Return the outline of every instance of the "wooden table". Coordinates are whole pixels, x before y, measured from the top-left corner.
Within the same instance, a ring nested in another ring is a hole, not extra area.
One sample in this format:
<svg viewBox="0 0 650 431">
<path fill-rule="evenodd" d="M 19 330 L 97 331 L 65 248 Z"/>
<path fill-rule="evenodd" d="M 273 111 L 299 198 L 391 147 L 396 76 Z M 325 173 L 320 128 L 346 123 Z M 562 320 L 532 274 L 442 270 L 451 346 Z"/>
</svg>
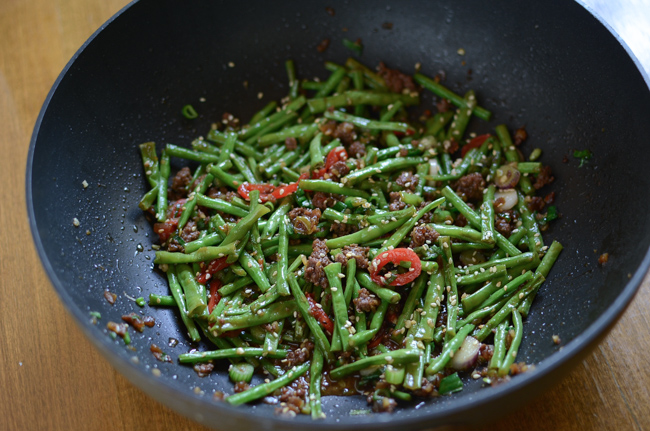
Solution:
<svg viewBox="0 0 650 431">
<path fill-rule="evenodd" d="M 43 271 L 34 249 L 27 221 L 24 188 L 26 160 L 31 133 L 42 103 L 60 71 L 78 48 L 101 24 L 126 4 L 126 0 L 1 0 L 0 5 L 0 126 L 0 182 L 2 189 L 0 212 L 0 401 L 0 430 L 121 430 L 150 429 L 197 430 L 203 428 L 151 399 L 113 370 L 84 337 L 64 309 Z M 531 404 L 486 428 L 492 430 L 634 430 L 650 429 L 650 376 L 645 365 L 650 347 L 649 320 L 650 300 L 650 278 L 646 277 L 642 287 L 632 304 L 608 337 L 558 386 Z"/>
</svg>

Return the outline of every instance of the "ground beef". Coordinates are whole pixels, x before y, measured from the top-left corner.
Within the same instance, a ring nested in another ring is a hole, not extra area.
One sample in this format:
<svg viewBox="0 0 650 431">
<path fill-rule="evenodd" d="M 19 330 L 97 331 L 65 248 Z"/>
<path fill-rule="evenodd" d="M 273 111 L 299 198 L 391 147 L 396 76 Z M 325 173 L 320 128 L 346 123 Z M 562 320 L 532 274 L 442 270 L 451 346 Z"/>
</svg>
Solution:
<svg viewBox="0 0 650 431">
<path fill-rule="evenodd" d="M 454 219 L 454 225 L 460 227 L 464 227 L 468 225 L 468 221 L 464 215 L 463 214 L 458 214 L 456 217 L 455 221 Z"/>
<path fill-rule="evenodd" d="M 329 46 L 330 42 L 330 39 L 326 38 L 322 40 L 317 47 L 318 52 L 321 53 L 325 52 Z"/>
<path fill-rule="evenodd" d="M 427 212 L 420 218 L 419 223 L 422 224 L 432 223 L 433 221 L 434 210 L 432 210 Z M 430 201 L 424 201 L 419 205 L 418 210 L 422 209 L 431 203 Z"/>
<path fill-rule="evenodd" d="M 371 394 L 368 398 L 368 403 L 372 405 L 372 411 L 378 413 L 385 412 L 392 413 L 397 406 L 397 402 L 393 398 L 387 397 L 378 397 L 375 401 Z"/>
<path fill-rule="evenodd" d="M 319 129 L 324 135 L 328 136 L 332 136 L 334 133 L 338 124 L 336 121 L 330 120 L 329 121 L 322 123 L 319 125 Z"/>
<path fill-rule="evenodd" d="M 307 339 L 302 342 L 300 346 L 294 350 L 290 350 L 287 354 L 286 358 L 282 361 L 286 366 L 287 368 L 291 368 L 294 366 L 299 365 L 307 361 L 311 356 L 312 352 L 314 348 L 314 344 L 311 340 Z"/>
<path fill-rule="evenodd" d="M 436 103 L 437 111 L 443 113 L 449 111 L 453 106 L 451 102 L 447 99 L 443 98 Z"/>
<path fill-rule="evenodd" d="M 421 388 L 413 391 L 413 395 L 420 397 L 434 397 L 439 395 L 436 389 L 436 384 L 434 381 L 430 381 L 426 378 L 422 378 L 421 384 Z M 437 384 L 439 387 L 439 378 Z M 434 375 L 435 378 L 439 375 Z"/>
<path fill-rule="evenodd" d="M 410 235 L 411 239 L 410 247 L 412 248 L 421 246 L 425 244 L 431 245 L 435 243 L 440 235 L 431 225 L 426 224 L 417 226 L 412 230 Z"/>
<path fill-rule="evenodd" d="M 494 351 L 494 346 L 492 345 L 485 344 L 481 343 L 479 350 L 478 363 L 481 364 L 487 364 L 491 359 L 493 355 Z"/>
<path fill-rule="evenodd" d="M 418 184 L 419 180 L 418 176 L 409 171 L 403 171 L 398 177 L 395 181 L 399 185 L 411 191 L 414 191 Z"/>
<path fill-rule="evenodd" d="M 214 364 L 209 362 L 205 362 L 207 363 L 198 363 L 194 364 L 193 368 L 196 373 L 197 373 L 198 377 L 205 377 L 209 375 L 214 369 Z"/>
<path fill-rule="evenodd" d="M 341 223 L 333 222 L 330 228 L 330 234 L 334 237 L 338 237 L 347 235 L 359 231 L 358 225 Z"/>
<path fill-rule="evenodd" d="M 222 124 L 223 124 L 229 129 L 238 129 L 240 125 L 240 120 L 232 114 L 225 111 L 222 115 Z"/>
<path fill-rule="evenodd" d="M 544 209 L 545 203 L 543 198 L 539 196 L 533 196 L 530 201 L 530 202 L 526 203 L 531 212 L 532 211 L 536 211 L 538 212 Z"/>
<path fill-rule="evenodd" d="M 186 197 L 188 193 L 188 187 L 192 181 L 192 175 L 191 171 L 188 167 L 184 167 L 176 173 L 176 175 L 172 178 L 169 196 L 169 200 L 177 200 L 181 198 Z"/>
<path fill-rule="evenodd" d="M 103 293 L 103 295 L 106 300 L 110 305 L 114 305 L 116 301 L 117 297 L 117 295 L 107 290 L 106 289 Z"/>
<path fill-rule="evenodd" d="M 536 180 L 533 186 L 535 189 L 539 189 L 550 183 L 554 181 L 554 177 L 552 175 L 552 171 L 550 166 L 546 165 L 541 168 L 540 172 L 537 176 Z"/>
<path fill-rule="evenodd" d="M 238 193 L 230 190 L 224 187 L 210 187 L 206 192 L 206 196 L 207 196 L 213 199 L 219 199 L 224 200 L 230 202 L 235 197 L 239 197 Z"/>
<path fill-rule="evenodd" d="M 285 139 L 285 146 L 288 151 L 292 151 L 297 149 L 297 141 L 294 137 L 290 137 Z"/>
<path fill-rule="evenodd" d="M 331 193 L 315 192 L 311 200 L 313 205 L 317 208 L 324 211 L 326 209 L 336 204 L 337 200 Z"/>
<path fill-rule="evenodd" d="M 524 127 L 520 127 L 522 128 L 517 129 L 514 134 L 514 145 L 516 146 L 520 146 L 527 138 L 527 132 Z"/>
<path fill-rule="evenodd" d="M 124 315 L 122 316 L 122 320 L 129 324 L 135 329 L 139 332 L 143 332 L 144 326 L 144 322 L 140 317 L 140 316 L 133 312 L 128 315 Z"/>
<path fill-rule="evenodd" d="M 340 178 L 346 176 L 350 171 L 350 169 L 344 161 L 336 161 L 330 168 L 331 180 L 338 182 Z"/>
<path fill-rule="evenodd" d="M 462 177 L 451 186 L 456 192 L 459 195 L 467 201 L 482 201 L 483 197 L 483 191 L 486 187 L 486 183 L 483 177 L 480 173 L 476 172 L 476 173 L 469 174 Z"/>
<path fill-rule="evenodd" d="M 359 294 L 357 298 L 353 299 L 353 302 L 356 310 L 361 313 L 362 312 L 368 313 L 369 312 L 374 312 L 381 303 L 381 300 L 364 287 L 359 290 Z"/>
<path fill-rule="evenodd" d="M 291 385 L 283 387 L 279 398 L 281 403 L 280 407 L 275 410 L 276 414 L 294 416 L 301 413 L 302 410 L 305 405 L 308 394 L 308 385 L 303 376 L 291 383 Z"/>
<path fill-rule="evenodd" d="M 351 123 L 347 122 L 340 122 L 337 126 L 333 133 L 333 137 L 340 139 L 343 144 L 350 146 L 357 138 L 357 134 L 355 130 L 355 126 Z"/>
<path fill-rule="evenodd" d="M 555 192 L 549 192 L 544 198 L 544 200 L 545 204 L 550 205 L 554 202 L 555 198 Z"/>
<path fill-rule="evenodd" d="M 186 243 L 199 239 L 201 234 L 197 228 L 195 220 L 189 220 L 181 232 L 180 238 Z M 173 252 L 184 251 L 184 247 L 176 238 L 172 238 L 169 243 L 167 250 Z"/>
<path fill-rule="evenodd" d="M 168 355 L 163 352 L 156 344 L 151 344 L 150 349 L 151 352 L 158 361 L 171 363 L 172 362 L 172 358 Z"/>
<path fill-rule="evenodd" d="M 309 282 L 322 287 L 327 287 L 329 286 L 327 278 L 324 272 L 324 268 L 332 262 L 329 257 L 329 250 L 324 241 L 325 240 L 315 239 L 312 245 L 312 253 L 308 259 L 305 269 L 305 279 Z"/>
<path fill-rule="evenodd" d="M 380 62 L 378 68 L 378 74 L 384 79 L 389 90 L 395 93 L 402 93 L 405 88 L 410 92 L 418 91 L 412 77 L 403 73 L 398 70 L 389 68 L 382 62 Z"/>
<path fill-rule="evenodd" d="M 250 388 L 250 386 L 247 382 L 241 381 L 235 383 L 233 391 L 236 393 L 242 392 Z"/>
<path fill-rule="evenodd" d="M 358 158 L 363 157 L 367 154 L 365 145 L 358 141 L 356 141 L 351 144 L 350 145 L 348 149 L 348 154 L 353 157 Z"/>
<path fill-rule="evenodd" d="M 336 257 L 336 261 L 341 263 L 343 266 L 347 266 L 348 260 L 354 258 L 356 261 L 357 268 L 362 269 L 367 269 L 369 265 L 368 257 L 369 247 L 363 247 L 353 244 L 348 246 L 344 246 L 341 252 Z"/>
<path fill-rule="evenodd" d="M 517 375 L 525 372 L 532 368 L 532 365 L 530 368 L 526 363 L 522 362 L 518 362 L 520 363 L 515 363 L 510 366 L 510 375 L 513 376 Z"/>
<path fill-rule="evenodd" d="M 304 235 L 309 235 L 318 231 L 318 225 L 321 215 L 321 210 L 317 208 L 314 210 L 300 207 L 296 207 L 289 212 L 288 216 L 293 226 L 295 232 Z"/>
<path fill-rule="evenodd" d="M 401 199 L 401 194 L 398 192 L 391 192 L 389 195 L 390 202 L 389 203 L 389 210 L 392 211 L 396 211 L 404 209 L 407 205 Z"/>
</svg>

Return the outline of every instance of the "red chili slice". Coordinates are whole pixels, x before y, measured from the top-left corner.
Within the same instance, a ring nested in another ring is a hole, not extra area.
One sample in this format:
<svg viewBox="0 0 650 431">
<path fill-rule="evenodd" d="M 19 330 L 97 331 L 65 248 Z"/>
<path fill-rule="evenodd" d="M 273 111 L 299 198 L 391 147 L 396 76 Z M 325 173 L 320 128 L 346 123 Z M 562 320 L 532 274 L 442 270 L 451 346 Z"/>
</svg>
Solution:
<svg viewBox="0 0 650 431">
<path fill-rule="evenodd" d="M 255 190 L 260 190 L 260 201 L 265 202 L 270 201 L 275 202 L 275 200 L 291 195 L 298 189 L 299 180 L 308 178 L 308 174 L 302 174 L 297 182 L 276 187 L 270 184 L 251 184 L 247 182 L 242 183 L 238 188 L 238 192 L 243 199 L 250 200 L 250 191 Z"/>
<path fill-rule="evenodd" d="M 472 139 L 466 144 L 462 147 L 461 152 L 462 158 L 463 156 L 464 158 L 468 151 L 474 148 L 478 148 L 482 146 L 485 141 L 492 135 L 488 134 L 485 134 L 483 135 L 479 135 Z"/>
<path fill-rule="evenodd" d="M 175 233 L 177 229 L 179 220 L 178 218 L 171 218 L 161 223 L 154 223 L 153 228 L 154 232 L 159 235 L 161 243 L 165 242 L 169 239 L 171 235 Z"/>
<path fill-rule="evenodd" d="M 318 307 L 316 302 L 310 293 L 306 293 L 305 296 L 306 296 L 310 306 L 309 308 L 309 312 L 323 327 L 327 331 L 330 336 L 334 333 L 334 325 L 332 321 L 322 309 Z"/>
<path fill-rule="evenodd" d="M 209 286 L 210 298 L 208 304 L 208 312 L 211 313 L 216 305 L 221 301 L 221 295 L 217 292 L 222 286 L 221 281 L 215 279 L 210 281 Z"/>
<path fill-rule="evenodd" d="M 379 285 L 401 286 L 411 282 L 417 278 L 421 272 L 421 263 L 420 259 L 416 253 L 410 249 L 406 248 L 397 248 L 383 252 L 374 259 L 370 266 L 371 271 L 370 274 L 373 281 Z M 391 274 L 390 278 L 391 282 L 387 283 L 386 277 L 388 273 L 382 274 L 381 271 L 388 263 L 393 263 L 397 268 L 401 262 L 410 262 L 411 265 L 407 272 L 401 273 Z"/>
<path fill-rule="evenodd" d="M 213 275 L 231 265 L 231 264 L 226 262 L 228 256 L 223 256 L 225 257 L 211 261 L 208 265 L 197 278 L 197 282 L 201 284 L 205 284 Z"/>
</svg>

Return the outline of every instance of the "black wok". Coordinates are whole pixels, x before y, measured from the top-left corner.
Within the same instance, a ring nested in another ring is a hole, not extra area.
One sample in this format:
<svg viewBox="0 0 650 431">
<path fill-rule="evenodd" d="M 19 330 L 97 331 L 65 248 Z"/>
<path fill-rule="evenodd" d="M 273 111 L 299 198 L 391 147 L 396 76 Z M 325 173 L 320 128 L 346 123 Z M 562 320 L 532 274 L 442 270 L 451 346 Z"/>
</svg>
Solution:
<svg viewBox="0 0 650 431">
<path fill-rule="evenodd" d="M 145 0 L 131 4 L 96 33 L 70 61 L 48 96 L 34 130 L 27 170 L 27 201 L 34 238 L 45 269 L 65 305 L 100 352 L 134 384 L 158 400 L 200 422 L 224 429 L 315 429 L 370 428 L 410 429 L 485 422 L 532 398 L 561 377 L 603 337 L 632 298 L 648 268 L 650 189 L 647 178 L 650 94 L 644 78 L 619 42 L 579 4 L 567 1 L 535 2 L 506 1 L 338 2 L 241 2 Z M 558 238 L 566 248 L 531 310 L 519 358 L 536 365 L 536 370 L 514 378 L 508 385 L 482 389 L 480 380 L 469 382 L 461 393 L 443 397 L 387 415 L 349 416 L 349 409 L 366 407 L 361 397 L 325 398 L 326 421 L 313 422 L 307 416 L 290 420 L 275 416 L 272 406 L 260 404 L 235 408 L 212 402 L 212 390 L 232 391 L 225 370 L 200 380 L 189 367 L 158 363 L 148 351 L 151 342 L 163 347 L 175 357 L 190 348 L 175 311 L 148 307 L 143 312 L 156 318 L 157 326 L 133 337 L 133 351 L 108 337 L 104 324 L 138 308 L 125 294 L 135 297 L 167 292 L 166 282 L 152 270 L 152 230 L 136 205 L 146 188 L 136 144 L 146 141 L 187 145 L 227 111 L 245 119 L 270 100 L 281 99 L 287 92 L 283 60 L 294 58 L 300 77 L 324 76 L 323 60 L 342 62 L 351 54 L 340 44 L 343 37 L 362 40 L 365 47 L 361 60 L 372 67 L 381 61 L 410 73 L 418 61 L 426 75 L 446 71 L 446 85 L 462 93 L 474 87 L 483 106 L 495 112 L 491 125 L 472 121 L 471 130 L 485 133 L 501 122 L 513 128 L 526 125 L 530 137 L 526 149 L 543 148 L 543 160 L 553 166 L 560 218 L 546 234 L 547 242 Z M 572 156 L 573 149 L 589 149 L 595 156 L 582 168 Z M 191 122 L 180 115 L 182 105 L 193 103 L 201 115 Z M 105 288 L 120 295 L 113 307 L 102 298 Z M 329 49 L 321 55 L 315 48 L 325 38 L 332 39 Z M 102 313 L 101 324 L 89 324 L 90 310 Z M 600 253 L 609 252 L 610 262 L 602 267 L 596 262 Z M 181 341 L 176 348 L 166 347 L 170 337 Z M 551 340 L 556 333 L 563 341 L 563 350 Z M 333 17 L 326 12 L 326 5 L 336 9 Z"/>
</svg>

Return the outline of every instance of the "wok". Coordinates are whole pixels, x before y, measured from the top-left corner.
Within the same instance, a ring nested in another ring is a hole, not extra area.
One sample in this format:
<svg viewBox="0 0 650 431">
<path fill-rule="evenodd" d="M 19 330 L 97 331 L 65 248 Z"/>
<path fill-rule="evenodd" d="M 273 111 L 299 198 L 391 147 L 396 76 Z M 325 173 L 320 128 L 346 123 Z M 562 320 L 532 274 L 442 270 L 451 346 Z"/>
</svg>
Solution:
<svg viewBox="0 0 650 431">
<path fill-rule="evenodd" d="M 202 423 L 224 429 L 344 429 L 414 429 L 483 423 L 533 398 L 571 369 L 605 334 L 630 301 L 648 268 L 650 190 L 645 170 L 650 154 L 645 147 L 650 124 L 642 120 L 650 111 L 650 95 L 646 81 L 620 43 L 579 4 L 565 1 L 539 2 L 500 1 L 370 2 L 242 2 L 143 0 L 131 4 L 102 27 L 70 61 L 51 90 L 34 128 L 27 168 L 27 201 L 33 235 L 42 262 L 63 303 L 100 352 L 135 385 L 170 407 Z M 537 365 L 535 370 L 513 378 L 507 385 L 483 388 L 480 381 L 469 381 L 462 392 L 405 408 L 392 415 L 349 416 L 349 409 L 366 408 L 362 397 L 325 397 L 326 420 L 313 422 L 307 417 L 288 419 L 276 416 L 271 405 L 259 404 L 234 408 L 211 401 L 212 390 L 232 390 L 225 369 L 202 380 L 188 367 L 158 363 L 148 351 L 151 343 L 166 347 L 171 337 L 181 341 L 176 348 L 164 348 L 175 357 L 191 348 L 173 309 L 145 308 L 144 312 L 156 319 L 156 327 L 133 337 L 133 351 L 108 337 L 104 324 L 138 308 L 125 297 L 168 292 L 165 280 L 152 270 L 152 230 L 136 204 L 146 189 L 137 144 L 148 140 L 186 145 L 226 111 L 245 119 L 270 100 L 278 100 L 288 92 L 283 61 L 293 57 L 300 77 L 324 76 L 323 60 L 343 62 L 351 53 L 340 44 L 343 37 L 363 40 L 362 62 L 374 66 L 380 61 L 409 73 L 419 61 L 425 74 L 432 75 L 445 70 L 445 84 L 460 93 L 475 88 L 481 104 L 495 113 L 490 125 L 473 120 L 470 130 L 488 132 L 496 124 L 505 123 L 512 129 L 526 124 L 530 137 L 526 149 L 543 148 L 543 160 L 554 168 L 556 201 L 561 216 L 546 234 L 546 240 L 559 239 L 566 248 L 532 307 L 518 359 Z M 573 149 L 589 149 L 595 156 L 581 168 L 572 156 Z M 182 105 L 194 103 L 201 116 L 189 122 L 179 114 Z M 120 295 L 113 307 L 102 298 L 105 288 Z M 90 310 L 103 314 L 100 325 L 88 323 Z M 328 51 L 320 54 L 315 48 L 325 38 L 332 40 Z M 602 251 L 610 254 L 609 264 L 600 267 L 596 260 Z M 560 335 L 563 347 L 553 344 L 552 335 Z M 326 12 L 326 5 L 336 9 L 333 17 Z"/>
</svg>

